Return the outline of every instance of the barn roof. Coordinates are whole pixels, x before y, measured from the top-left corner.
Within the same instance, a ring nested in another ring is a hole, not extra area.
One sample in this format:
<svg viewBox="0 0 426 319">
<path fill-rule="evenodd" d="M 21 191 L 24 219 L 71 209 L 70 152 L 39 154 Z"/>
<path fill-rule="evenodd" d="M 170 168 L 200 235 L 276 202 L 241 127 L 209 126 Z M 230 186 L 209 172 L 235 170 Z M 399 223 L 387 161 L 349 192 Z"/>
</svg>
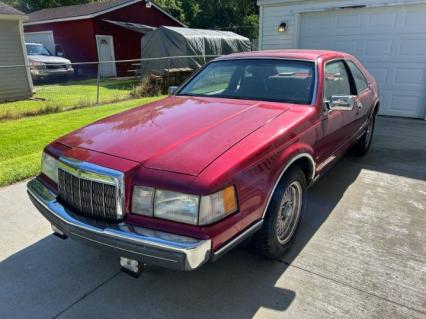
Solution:
<svg viewBox="0 0 426 319">
<path fill-rule="evenodd" d="M 61 7 L 44 9 L 33 12 L 29 15 L 29 20 L 26 25 L 40 24 L 45 23 L 84 19 L 96 17 L 96 16 L 122 8 L 146 0 L 110 0 L 108 1 L 96 2 L 78 5 L 65 6 Z M 175 18 L 151 1 L 153 7 L 162 12 L 175 21 L 182 25 L 184 24 Z"/>
<path fill-rule="evenodd" d="M 26 15 L 22 12 L 0 1 L 0 14 L 3 15 L 20 15 L 24 16 Z"/>
<path fill-rule="evenodd" d="M 186 38 L 194 39 L 201 38 L 210 38 L 237 39 L 245 41 L 249 41 L 248 38 L 242 36 L 236 33 L 229 31 L 203 29 L 188 28 L 176 27 L 164 26 L 160 28 L 163 30 L 168 30 L 169 32 L 173 32 L 182 36 Z"/>
<path fill-rule="evenodd" d="M 148 32 L 152 31 L 156 29 L 156 27 L 154 27 L 142 24 L 128 22 L 118 21 L 113 20 L 103 19 L 103 21 L 122 27 L 136 32 L 144 34 Z"/>
</svg>

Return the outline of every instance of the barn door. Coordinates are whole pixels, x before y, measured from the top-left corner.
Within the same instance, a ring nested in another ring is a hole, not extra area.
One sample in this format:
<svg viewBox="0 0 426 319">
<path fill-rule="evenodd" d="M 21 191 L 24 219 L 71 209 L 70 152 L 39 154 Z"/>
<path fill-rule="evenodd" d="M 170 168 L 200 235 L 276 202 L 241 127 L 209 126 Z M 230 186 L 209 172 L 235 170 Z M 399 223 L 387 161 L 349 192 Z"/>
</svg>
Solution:
<svg viewBox="0 0 426 319">
<path fill-rule="evenodd" d="M 100 73 L 102 77 L 112 77 L 116 76 L 116 67 L 115 63 L 108 62 L 110 61 L 115 61 L 113 38 L 112 36 L 100 35 L 96 35 L 98 58 L 99 62 L 106 62 L 100 64 Z"/>
<path fill-rule="evenodd" d="M 53 31 L 42 31 L 40 32 L 25 32 L 24 34 L 25 42 L 28 43 L 38 43 L 43 45 L 53 54 L 55 54 L 55 45 Z"/>
</svg>

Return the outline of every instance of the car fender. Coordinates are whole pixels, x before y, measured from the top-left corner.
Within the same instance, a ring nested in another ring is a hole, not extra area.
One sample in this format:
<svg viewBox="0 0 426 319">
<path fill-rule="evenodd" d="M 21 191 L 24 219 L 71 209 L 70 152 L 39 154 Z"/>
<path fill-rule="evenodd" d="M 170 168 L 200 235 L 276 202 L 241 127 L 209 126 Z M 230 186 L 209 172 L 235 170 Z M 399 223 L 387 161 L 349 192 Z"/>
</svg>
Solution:
<svg viewBox="0 0 426 319">
<path fill-rule="evenodd" d="M 288 149 L 280 155 L 279 161 L 283 164 L 279 166 L 283 168 L 272 178 L 273 184 L 271 191 L 269 193 L 268 197 L 262 216 L 264 218 L 269 205 L 272 199 L 272 197 L 279 183 L 283 176 L 294 163 L 298 160 L 302 158 L 306 158 L 310 164 L 310 176 L 306 176 L 309 178 L 309 181 L 313 181 L 315 177 L 316 168 L 316 164 L 313 155 L 313 151 L 311 147 L 307 145 L 298 145 L 296 144 L 292 146 L 291 150 Z"/>
</svg>

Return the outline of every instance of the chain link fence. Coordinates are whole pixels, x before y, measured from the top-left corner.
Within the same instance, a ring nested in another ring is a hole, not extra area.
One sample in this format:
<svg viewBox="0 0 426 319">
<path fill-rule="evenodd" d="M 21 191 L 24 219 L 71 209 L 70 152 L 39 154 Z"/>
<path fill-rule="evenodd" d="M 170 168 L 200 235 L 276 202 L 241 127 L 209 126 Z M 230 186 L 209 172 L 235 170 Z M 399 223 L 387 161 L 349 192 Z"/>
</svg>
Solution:
<svg viewBox="0 0 426 319">
<path fill-rule="evenodd" d="M 118 102 L 138 98 L 166 94 L 169 86 L 178 86 L 195 71 L 204 64 L 218 56 L 210 56 L 186 56 L 166 57 L 150 59 L 123 60 L 98 62 L 64 63 L 32 62 L 28 65 L 20 65 L 0 66 L 0 76 L 5 76 L 5 69 L 9 75 L 14 72 L 29 71 L 33 87 L 32 97 L 18 101 L 13 94 L 21 83 L 9 83 L 11 94 L 3 91 L 0 101 L 0 122 L 24 117 L 64 111 L 74 109 Z M 191 60 L 191 64 L 185 62 Z"/>
</svg>

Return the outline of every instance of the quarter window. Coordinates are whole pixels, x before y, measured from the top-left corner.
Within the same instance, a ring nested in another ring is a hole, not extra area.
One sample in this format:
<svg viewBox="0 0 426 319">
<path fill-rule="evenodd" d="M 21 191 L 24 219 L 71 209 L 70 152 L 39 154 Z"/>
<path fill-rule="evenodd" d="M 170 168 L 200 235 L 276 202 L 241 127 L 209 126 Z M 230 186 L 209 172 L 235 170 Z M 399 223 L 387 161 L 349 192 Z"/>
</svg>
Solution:
<svg viewBox="0 0 426 319">
<path fill-rule="evenodd" d="M 325 72 L 325 82 L 324 99 L 329 100 L 332 96 L 339 95 L 344 95 L 346 96 L 351 95 L 351 87 L 348 74 L 345 66 L 343 61 L 338 61 L 334 62 L 326 63 Z"/>
<path fill-rule="evenodd" d="M 348 66 L 352 74 L 355 81 L 356 87 L 357 87 L 357 91 L 360 92 L 368 88 L 368 83 L 363 74 L 355 64 L 351 61 L 347 61 Z"/>
</svg>

